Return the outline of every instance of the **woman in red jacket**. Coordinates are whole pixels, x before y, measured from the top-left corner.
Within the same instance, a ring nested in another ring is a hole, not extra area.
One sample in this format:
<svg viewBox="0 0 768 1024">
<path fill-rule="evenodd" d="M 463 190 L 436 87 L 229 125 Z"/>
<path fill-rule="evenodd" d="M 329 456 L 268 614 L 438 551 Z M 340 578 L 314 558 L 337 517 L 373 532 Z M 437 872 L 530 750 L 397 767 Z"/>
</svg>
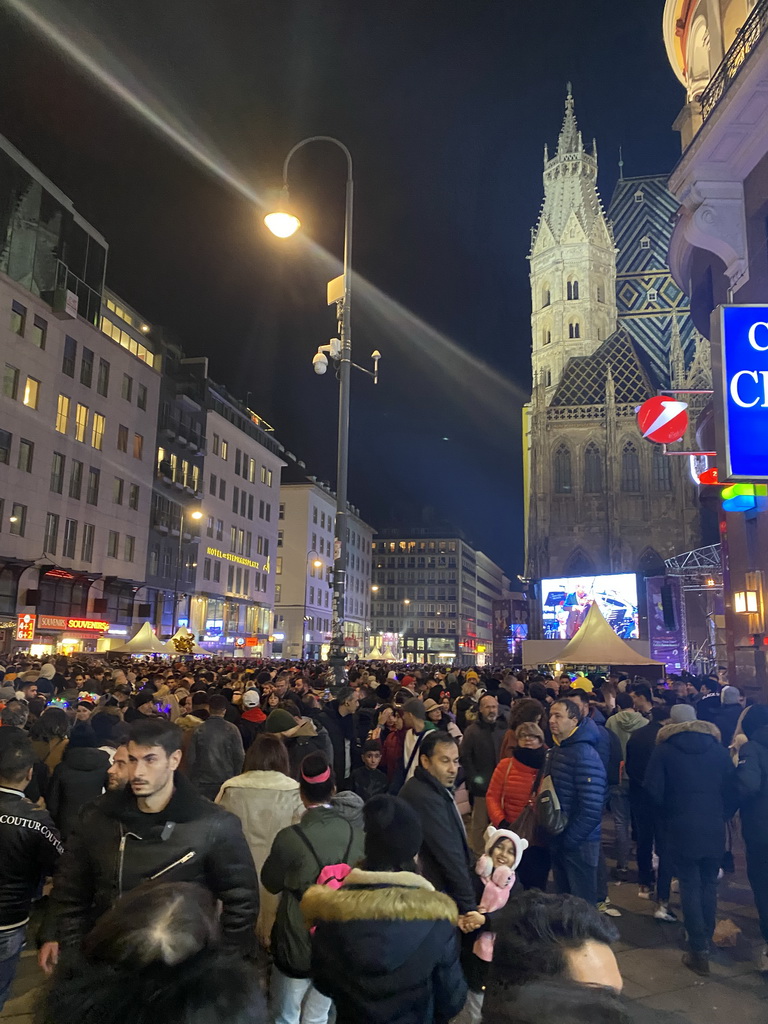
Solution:
<svg viewBox="0 0 768 1024">
<path fill-rule="evenodd" d="M 539 773 L 543 766 L 546 753 L 543 731 L 536 722 L 524 722 L 518 726 L 515 732 L 516 744 L 510 756 L 502 759 L 497 766 L 491 778 L 486 795 L 486 805 L 490 821 L 497 828 L 512 828 L 533 794 Z M 526 852 L 517 870 L 517 876 L 524 888 L 537 888 L 545 890 L 550 867 L 550 854 L 547 848 L 537 844 L 537 835 Z"/>
</svg>

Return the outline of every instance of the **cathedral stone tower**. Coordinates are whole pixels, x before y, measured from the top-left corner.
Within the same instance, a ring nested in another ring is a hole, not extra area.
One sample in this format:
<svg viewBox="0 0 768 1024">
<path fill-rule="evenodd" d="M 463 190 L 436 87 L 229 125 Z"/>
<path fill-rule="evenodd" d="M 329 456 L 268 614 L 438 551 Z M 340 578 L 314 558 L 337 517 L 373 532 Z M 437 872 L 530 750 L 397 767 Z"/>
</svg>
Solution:
<svg viewBox="0 0 768 1024">
<path fill-rule="evenodd" d="M 594 141 L 591 154 L 586 151 L 575 117 L 573 97 L 569 83 L 564 120 L 554 157 L 550 160 L 545 146 L 544 171 L 544 200 L 538 223 L 533 232 L 530 262 L 534 379 L 548 390 L 557 387 L 570 357 L 591 355 L 616 329 L 616 251 L 611 229 L 606 219 L 597 189 L 597 161 Z"/>
</svg>

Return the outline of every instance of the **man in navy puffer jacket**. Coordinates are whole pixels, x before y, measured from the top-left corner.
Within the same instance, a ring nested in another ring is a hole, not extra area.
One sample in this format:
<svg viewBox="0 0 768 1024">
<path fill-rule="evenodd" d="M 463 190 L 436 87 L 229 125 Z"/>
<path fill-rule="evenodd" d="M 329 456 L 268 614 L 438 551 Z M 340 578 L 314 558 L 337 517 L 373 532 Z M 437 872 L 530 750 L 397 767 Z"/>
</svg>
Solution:
<svg viewBox="0 0 768 1024">
<path fill-rule="evenodd" d="M 568 824 L 564 831 L 552 841 L 551 847 L 555 882 L 559 891 L 582 897 L 591 904 L 597 903 L 597 870 L 600 850 L 601 824 L 607 789 L 606 771 L 598 750 L 598 727 L 588 718 L 581 719 L 579 705 L 574 701 L 567 699 L 556 702 L 550 710 L 549 726 L 556 745 L 549 755 L 546 771 L 550 774 L 562 809 L 567 816 Z"/>
</svg>

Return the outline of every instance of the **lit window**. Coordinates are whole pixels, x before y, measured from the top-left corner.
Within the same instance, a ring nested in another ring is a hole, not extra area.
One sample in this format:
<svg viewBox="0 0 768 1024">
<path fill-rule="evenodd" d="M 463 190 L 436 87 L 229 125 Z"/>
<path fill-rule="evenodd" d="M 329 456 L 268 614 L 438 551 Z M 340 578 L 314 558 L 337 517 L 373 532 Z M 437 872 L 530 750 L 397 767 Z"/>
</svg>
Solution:
<svg viewBox="0 0 768 1024">
<path fill-rule="evenodd" d="M 275 569 L 277 575 L 282 575 L 282 557 L 280 556 L 276 558 L 275 563 L 276 568 Z"/>
<path fill-rule="evenodd" d="M 80 442 L 85 443 L 86 432 L 87 428 L 89 413 L 89 408 L 82 404 L 78 403 L 76 407 L 75 428 L 75 439 Z"/>
<path fill-rule="evenodd" d="M 10 520 L 10 534 L 23 537 L 25 533 L 27 506 L 19 503 L 13 503 L 12 506 Z"/>
<path fill-rule="evenodd" d="M 94 449 L 99 450 L 103 450 L 103 440 L 105 429 L 105 418 L 102 414 L 94 413 L 92 424 L 92 439 L 91 444 Z"/>
<path fill-rule="evenodd" d="M 220 451 L 222 459 L 226 461 L 228 458 L 228 442 L 225 440 L 221 440 L 221 447 Z"/>
<path fill-rule="evenodd" d="M 70 400 L 67 396 L 60 394 L 58 397 L 56 419 L 55 427 L 56 431 L 63 434 L 67 434 L 70 409 Z"/>
<path fill-rule="evenodd" d="M 30 376 L 26 378 L 23 397 L 23 404 L 28 407 L 33 409 L 37 409 L 38 405 L 40 381 Z"/>
</svg>

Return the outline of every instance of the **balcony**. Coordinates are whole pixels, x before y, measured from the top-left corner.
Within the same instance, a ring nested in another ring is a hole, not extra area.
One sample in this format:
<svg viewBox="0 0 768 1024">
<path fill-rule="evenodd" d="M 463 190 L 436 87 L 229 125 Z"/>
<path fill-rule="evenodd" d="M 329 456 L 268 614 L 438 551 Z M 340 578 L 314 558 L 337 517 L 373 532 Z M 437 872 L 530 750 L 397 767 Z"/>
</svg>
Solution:
<svg viewBox="0 0 768 1024">
<path fill-rule="evenodd" d="M 759 0 L 742 27 L 737 33 L 733 43 L 701 96 L 701 115 L 705 122 L 728 90 L 750 55 L 755 48 L 768 27 L 768 0 Z"/>
</svg>

